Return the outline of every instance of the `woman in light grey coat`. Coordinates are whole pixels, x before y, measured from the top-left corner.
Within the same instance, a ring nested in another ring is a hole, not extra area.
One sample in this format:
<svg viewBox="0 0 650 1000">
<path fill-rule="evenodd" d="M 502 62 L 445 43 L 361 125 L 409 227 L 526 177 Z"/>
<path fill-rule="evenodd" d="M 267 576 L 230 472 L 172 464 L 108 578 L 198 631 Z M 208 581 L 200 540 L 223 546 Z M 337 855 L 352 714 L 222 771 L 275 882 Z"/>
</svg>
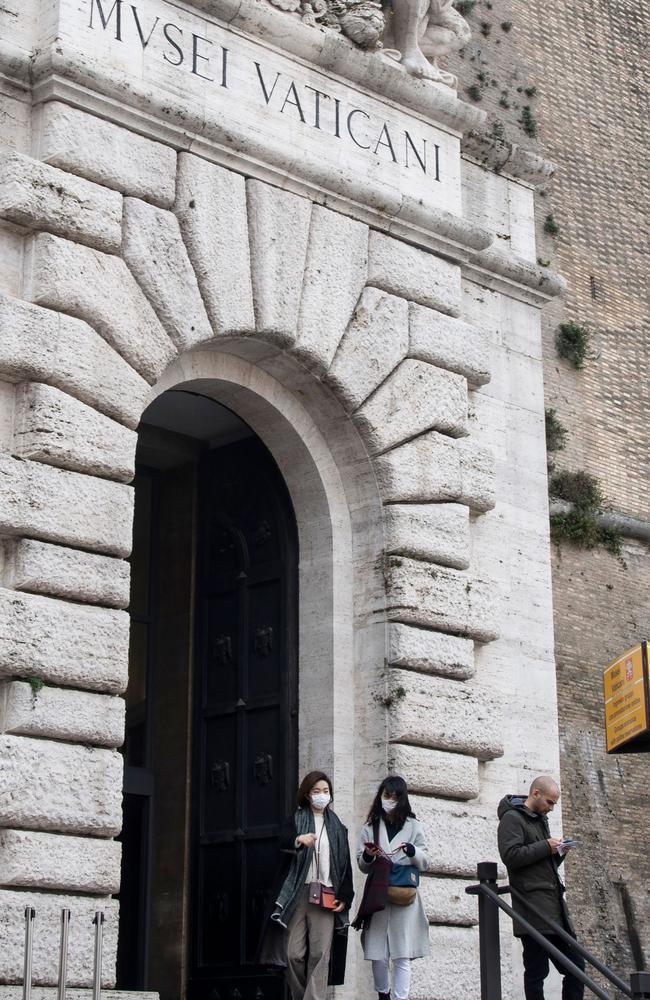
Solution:
<svg viewBox="0 0 650 1000">
<path fill-rule="evenodd" d="M 411 960 L 429 955 L 429 925 L 418 890 L 409 905 L 396 905 L 389 901 L 365 922 L 362 938 L 365 959 L 372 962 L 374 983 L 380 1000 L 390 1000 L 390 961 L 393 965 L 393 995 L 396 1000 L 408 1000 L 411 974 Z M 366 875 L 371 872 L 378 856 L 389 855 L 394 865 L 414 866 L 422 872 L 428 867 L 427 849 L 422 829 L 411 809 L 405 780 L 398 776 L 390 776 L 381 783 L 359 840 L 357 855 L 358 866 Z"/>
</svg>

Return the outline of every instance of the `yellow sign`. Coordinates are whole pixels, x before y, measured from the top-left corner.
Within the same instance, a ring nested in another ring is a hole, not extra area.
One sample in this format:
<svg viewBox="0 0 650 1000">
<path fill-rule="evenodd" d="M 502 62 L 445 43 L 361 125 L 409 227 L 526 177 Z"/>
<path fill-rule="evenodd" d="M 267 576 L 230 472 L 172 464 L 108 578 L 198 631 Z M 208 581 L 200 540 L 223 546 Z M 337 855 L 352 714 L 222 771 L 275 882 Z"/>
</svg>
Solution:
<svg viewBox="0 0 650 1000">
<path fill-rule="evenodd" d="M 647 644 L 644 642 L 625 653 L 607 666 L 603 676 L 605 708 L 606 742 L 607 752 L 615 752 L 630 742 L 650 733 L 650 723 Z"/>
</svg>

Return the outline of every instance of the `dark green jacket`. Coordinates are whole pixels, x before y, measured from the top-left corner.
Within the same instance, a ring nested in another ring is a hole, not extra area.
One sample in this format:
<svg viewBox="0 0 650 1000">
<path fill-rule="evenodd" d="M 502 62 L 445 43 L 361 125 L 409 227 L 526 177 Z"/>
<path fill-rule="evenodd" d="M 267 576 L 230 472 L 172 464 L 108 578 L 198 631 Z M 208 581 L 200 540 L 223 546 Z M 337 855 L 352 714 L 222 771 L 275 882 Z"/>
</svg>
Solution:
<svg viewBox="0 0 650 1000">
<path fill-rule="evenodd" d="M 552 933 L 553 929 L 547 922 L 549 918 L 574 933 L 564 899 L 564 887 L 557 870 L 565 858 L 553 853 L 547 841 L 551 835 L 546 817 L 535 814 L 524 806 L 525 796 L 510 795 L 503 798 L 498 807 L 498 845 L 501 858 L 507 869 L 510 885 L 525 895 L 537 912 L 530 910 L 513 896 L 512 905 L 516 912 L 529 921 L 533 927 L 543 933 Z M 513 930 L 516 936 L 522 936 L 526 930 L 515 922 Z"/>
</svg>

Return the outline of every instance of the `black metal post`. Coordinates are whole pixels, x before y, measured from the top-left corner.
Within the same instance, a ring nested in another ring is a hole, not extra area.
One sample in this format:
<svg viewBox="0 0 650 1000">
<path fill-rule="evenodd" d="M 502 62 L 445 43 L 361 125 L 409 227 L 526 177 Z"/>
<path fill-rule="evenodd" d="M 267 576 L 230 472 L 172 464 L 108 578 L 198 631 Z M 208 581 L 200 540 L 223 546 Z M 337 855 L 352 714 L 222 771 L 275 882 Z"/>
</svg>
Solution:
<svg viewBox="0 0 650 1000">
<path fill-rule="evenodd" d="M 631 973 L 630 982 L 633 1000 L 643 1000 L 650 997 L 650 972 L 644 971 Z"/>
<path fill-rule="evenodd" d="M 105 917 L 104 912 L 97 910 L 93 922 L 95 928 L 94 959 L 92 1000 L 100 1000 L 101 992 L 102 966 L 103 928 Z"/>
<path fill-rule="evenodd" d="M 23 988 L 23 1000 L 30 1000 L 32 991 L 32 964 L 33 942 L 33 927 L 35 916 L 35 909 L 28 905 L 25 909 L 25 934 L 24 957 Z"/>
<path fill-rule="evenodd" d="M 60 947 L 59 963 L 58 992 L 57 996 L 58 1000 L 66 1000 L 67 974 L 68 946 L 70 910 L 64 907 L 61 911 L 61 924 Z"/>
<path fill-rule="evenodd" d="M 488 895 L 479 892 L 478 899 L 481 989 L 481 1000 L 502 1000 L 499 922 L 499 908 Z M 493 862 L 483 862 L 477 864 L 477 876 L 481 885 L 486 885 L 495 892 L 497 889 L 497 864 Z"/>
</svg>

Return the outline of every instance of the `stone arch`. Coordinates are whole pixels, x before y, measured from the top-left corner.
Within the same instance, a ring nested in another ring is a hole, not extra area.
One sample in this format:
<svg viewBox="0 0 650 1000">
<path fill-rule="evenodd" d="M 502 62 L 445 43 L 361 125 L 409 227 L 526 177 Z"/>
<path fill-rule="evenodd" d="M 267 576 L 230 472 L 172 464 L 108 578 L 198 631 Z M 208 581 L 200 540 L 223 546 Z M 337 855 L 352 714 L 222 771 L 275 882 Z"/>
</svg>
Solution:
<svg viewBox="0 0 650 1000">
<path fill-rule="evenodd" d="M 114 837 L 120 826 L 120 695 L 127 681 L 128 579 L 123 561 L 129 554 L 136 427 L 148 400 L 175 380 L 202 379 L 231 385 L 238 407 L 265 397 L 296 416 L 306 453 L 322 455 L 323 509 L 359 558 L 359 572 L 373 582 L 354 631 L 353 690 L 379 721 L 353 804 L 358 820 L 371 784 L 388 761 L 406 773 L 423 795 L 442 796 L 421 809 L 426 822 L 442 832 L 432 850 L 432 870 L 446 876 L 471 869 L 489 836 L 485 818 L 449 804 L 478 794 L 478 762 L 501 754 L 501 741 L 492 698 L 474 676 L 474 644 L 495 638 L 497 613 L 489 583 L 472 571 L 470 537 L 474 520 L 494 505 L 491 455 L 470 431 L 467 394 L 490 378 L 485 333 L 461 320 L 460 267 L 311 201 L 181 152 L 163 194 L 99 184 L 20 156 L 22 184 L 43 192 L 29 223 L 37 235 L 25 235 L 26 279 L 21 298 L 3 296 L 0 316 L 7 334 L 0 345 L 2 378 L 16 384 L 14 432 L 9 452 L 0 456 L 3 498 L 1 530 L 9 539 L 0 614 L 8 641 L 0 669 L 9 678 L 39 677 L 47 683 L 32 711 L 28 683 L 12 679 L 3 742 L 5 785 L 22 793 L 8 798 L 0 817 L 2 827 L 29 832 L 4 839 L 5 854 L 48 872 L 34 884 L 18 871 L 17 886 L 106 897 L 116 891 Z M 75 944 L 71 982 L 88 983 L 88 946 Z M 37 959 L 37 981 L 54 982 L 54 948 Z M 55 873 L 47 863 L 54 836 L 60 859 Z M 73 217 L 64 210 L 67 197 L 86 206 Z M 62 776 L 75 773 L 78 787 L 72 798 Z M 81 837 L 86 838 L 84 865 L 78 864 Z"/>
</svg>

